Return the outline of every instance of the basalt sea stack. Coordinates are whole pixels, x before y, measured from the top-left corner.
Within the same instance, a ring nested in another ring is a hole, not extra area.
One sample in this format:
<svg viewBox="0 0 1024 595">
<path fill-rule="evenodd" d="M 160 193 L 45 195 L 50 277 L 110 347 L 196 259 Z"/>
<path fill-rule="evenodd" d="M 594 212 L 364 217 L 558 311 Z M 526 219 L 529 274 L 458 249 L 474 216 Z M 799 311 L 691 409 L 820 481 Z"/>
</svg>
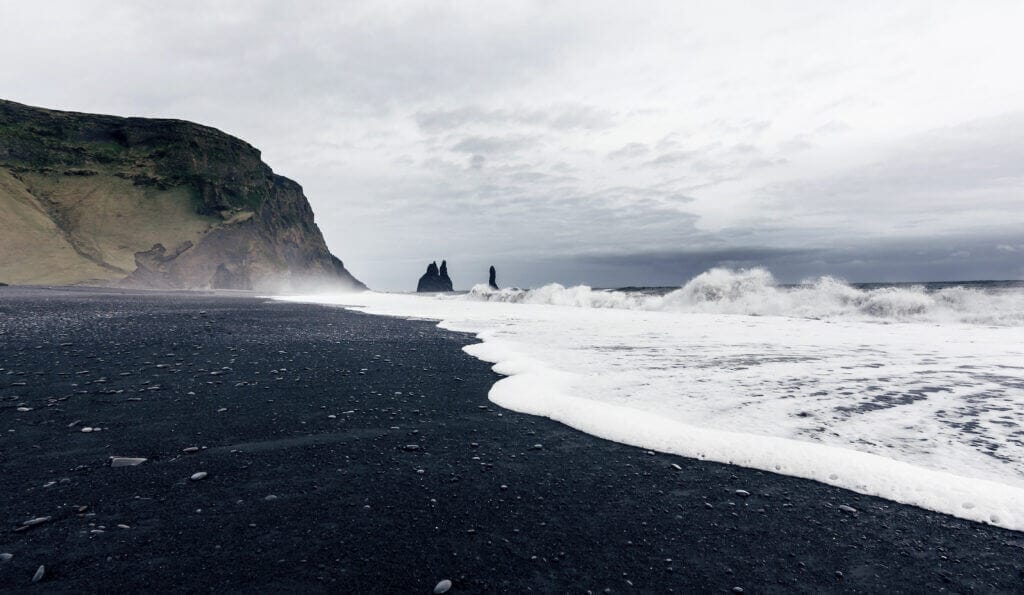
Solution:
<svg viewBox="0 0 1024 595">
<path fill-rule="evenodd" d="M 491 290 L 498 290 L 499 288 L 496 282 L 496 268 L 492 265 L 489 269 L 489 279 L 488 284 Z"/>
<path fill-rule="evenodd" d="M 300 184 L 273 173 L 253 146 L 212 128 L 180 120 L 131 118 L 45 110 L 0 99 L 0 281 L 15 284 L 116 284 L 153 288 L 205 289 L 210 288 L 277 290 L 311 287 L 364 288 L 327 249 Z"/>
<path fill-rule="evenodd" d="M 417 292 L 448 292 L 453 291 L 453 284 L 448 274 L 446 261 L 443 260 L 439 269 L 435 261 L 428 265 L 426 273 L 419 279 L 417 287 Z"/>
</svg>

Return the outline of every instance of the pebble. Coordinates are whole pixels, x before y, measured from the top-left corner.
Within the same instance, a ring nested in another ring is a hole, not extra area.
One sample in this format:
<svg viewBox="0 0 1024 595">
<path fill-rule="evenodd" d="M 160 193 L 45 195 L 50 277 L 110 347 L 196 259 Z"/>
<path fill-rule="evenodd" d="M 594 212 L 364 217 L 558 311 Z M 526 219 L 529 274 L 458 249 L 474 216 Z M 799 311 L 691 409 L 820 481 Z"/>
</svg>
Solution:
<svg viewBox="0 0 1024 595">
<path fill-rule="evenodd" d="M 678 470 L 682 470 L 681 466 L 677 465 L 679 464 L 672 463 L 671 465 L 674 469 Z"/>
<path fill-rule="evenodd" d="M 40 582 L 45 576 L 45 566 L 40 565 L 33 576 L 31 582 L 34 583 Z"/>
<path fill-rule="evenodd" d="M 191 446 L 193 447 L 187 447 L 182 450 L 183 453 L 189 454 L 197 452 L 200 450 L 199 447 Z"/>
<path fill-rule="evenodd" d="M 744 589 L 742 587 L 736 586 L 737 587 L 733 587 L 732 592 L 735 593 L 739 594 L 744 593 Z"/>
<path fill-rule="evenodd" d="M 278 499 L 277 495 L 271 494 L 264 497 L 264 501 L 273 501 Z"/>
<path fill-rule="evenodd" d="M 748 497 L 750 496 L 750 492 L 740 489 L 739 490 L 735 490 L 735 495 L 742 497 Z"/>
<path fill-rule="evenodd" d="M 416 444 L 407 444 L 402 448 L 406 451 L 416 451 L 420 450 L 420 446 Z"/>
<path fill-rule="evenodd" d="M 190 476 L 190 480 L 194 481 L 198 481 L 203 479 L 207 477 L 207 472 L 197 472 Z"/>
<path fill-rule="evenodd" d="M 5 562 L 9 561 L 14 558 L 13 554 L 9 553 L 0 553 L 0 562 Z"/>
<path fill-rule="evenodd" d="M 31 527 L 45 523 L 51 520 L 52 517 L 48 516 L 43 517 L 37 517 L 24 522 L 22 525 L 22 528 L 26 528 Z"/>
<path fill-rule="evenodd" d="M 446 593 L 452 588 L 452 582 L 448 578 L 437 583 L 432 592 L 436 595 L 440 595 Z"/>
<path fill-rule="evenodd" d="M 854 514 L 858 512 L 856 508 L 843 504 L 842 504 L 838 506 L 839 510 L 846 513 Z"/>
<path fill-rule="evenodd" d="M 532 449 L 537 450 L 543 449 L 543 445 L 541 444 L 534 444 L 532 447 Z"/>
<path fill-rule="evenodd" d="M 127 457 L 111 457 L 110 467 L 114 467 L 137 466 L 147 461 L 147 458 Z"/>
</svg>

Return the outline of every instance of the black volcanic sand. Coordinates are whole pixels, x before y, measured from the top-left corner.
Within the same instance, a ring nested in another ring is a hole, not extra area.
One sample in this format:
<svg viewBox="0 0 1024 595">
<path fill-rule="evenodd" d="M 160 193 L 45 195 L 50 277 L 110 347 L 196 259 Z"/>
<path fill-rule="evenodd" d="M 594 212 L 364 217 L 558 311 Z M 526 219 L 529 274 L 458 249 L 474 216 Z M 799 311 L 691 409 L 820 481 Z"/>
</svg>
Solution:
<svg viewBox="0 0 1024 595">
<path fill-rule="evenodd" d="M 508 412 L 488 403 L 486 393 L 499 376 L 459 349 L 475 339 L 422 322 L 376 317 L 319 306 L 275 303 L 252 297 L 36 289 L 0 288 L 0 551 L 14 557 L 0 563 L 0 590 L 27 590 L 39 565 L 47 570 L 35 588 L 57 591 L 317 591 L 429 593 L 442 578 L 454 581 L 452 592 L 729 591 L 1011 591 L 1024 589 L 1024 535 L 784 476 L 664 455 L 596 439 L 545 419 Z M 138 467 L 110 467 L 110 456 L 146 457 Z M 49 516 L 48 521 L 20 530 L 25 520 Z"/>
</svg>

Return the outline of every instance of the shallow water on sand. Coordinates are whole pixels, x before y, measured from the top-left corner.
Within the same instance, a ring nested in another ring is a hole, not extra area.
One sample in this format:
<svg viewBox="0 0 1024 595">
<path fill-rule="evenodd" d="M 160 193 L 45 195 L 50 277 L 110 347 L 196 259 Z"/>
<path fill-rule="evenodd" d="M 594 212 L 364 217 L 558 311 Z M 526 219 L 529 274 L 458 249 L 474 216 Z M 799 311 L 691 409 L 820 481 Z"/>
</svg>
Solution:
<svg viewBox="0 0 1024 595">
<path fill-rule="evenodd" d="M 653 449 L 804 477 L 979 521 L 1024 531 L 1024 305 L 1024 290 L 1013 285 L 912 287 L 850 287 L 831 280 L 791 289 L 765 284 L 763 276 L 711 271 L 713 277 L 675 291 L 609 292 L 554 286 L 529 291 L 477 289 L 461 296 L 425 296 L 371 293 L 287 299 L 353 306 L 370 313 L 436 319 L 446 328 L 476 333 L 484 341 L 466 351 L 495 365 L 495 370 L 509 376 L 492 387 L 490 398 L 504 407 L 553 418 L 595 435 Z"/>
</svg>

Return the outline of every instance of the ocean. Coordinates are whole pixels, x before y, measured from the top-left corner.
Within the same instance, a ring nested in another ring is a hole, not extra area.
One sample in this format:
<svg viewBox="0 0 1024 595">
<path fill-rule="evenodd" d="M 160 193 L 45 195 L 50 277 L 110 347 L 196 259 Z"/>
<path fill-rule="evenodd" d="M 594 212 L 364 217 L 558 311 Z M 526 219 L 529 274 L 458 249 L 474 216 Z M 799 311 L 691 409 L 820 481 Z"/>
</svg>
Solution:
<svg viewBox="0 0 1024 595">
<path fill-rule="evenodd" d="M 1015 281 L 950 283 L 850 284 L 826 276 L 801 285 L 778 285 L 768 271 L 712 269 L 677 288 L 594 289 L 553 284 L 529 290 L 476 288 L 466 293 L 437 295 L 365 293 L 283 297 L 278 299 L 338 305 L 374 314 L 436 320 L 443 328 L 473 333 L 482 341 L 465 349 L 506 376 L 491 388 L 489 399 L 507 409 L 545 416 L 600 437 L 654 450 L 806 478 L 968 519 L 1024 531 L 1024 283 Z"/>
</svg>

